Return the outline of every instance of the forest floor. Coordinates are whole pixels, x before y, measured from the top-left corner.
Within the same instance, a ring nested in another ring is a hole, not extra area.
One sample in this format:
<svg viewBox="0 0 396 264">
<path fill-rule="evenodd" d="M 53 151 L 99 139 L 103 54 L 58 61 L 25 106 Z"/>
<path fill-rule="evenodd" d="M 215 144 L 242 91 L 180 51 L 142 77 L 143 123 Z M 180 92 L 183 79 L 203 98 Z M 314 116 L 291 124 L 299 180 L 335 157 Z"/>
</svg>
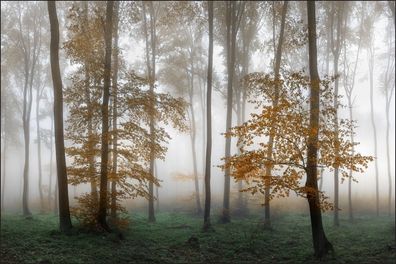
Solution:
<svg viewBox="0 0 396 264">
<path fill-rule="evenodd" d="M 125 239 L 121 240 L 114 234 L 85 233 L 77 228 L 73 235 L 63 235 L 59 233 L 56 215 L 35 214 L 32 219 L 26 219 L 20 215 L 4 214 L 1 218 L 1 263 L 158 263 L 349 263 L 396 263 L 395 242 L 395 229 L 394 218 L 367 216 L 357 216 L 354 224 L 342 219 L 338 228 L 333 227 L 331 215 L 323 216 L 326 233 L 335 250 L 335 256 L 330 255 L 320 262 L 314 260 L 309 216 L 301 214 L 282 215 L 273 220 L 273 230 L 262 229 L 258 216 L 245 218 L 233 219 L 231 223 L 223 225 L 212 219 L 214 231 L 207 233 L 201 232 L 202 218 L 185 213 L 159 213 L 155 224 L 148 224 L 144 214 L 136 214 L 130 217 L 129 227 L 124 232 Z"/>
</svg>

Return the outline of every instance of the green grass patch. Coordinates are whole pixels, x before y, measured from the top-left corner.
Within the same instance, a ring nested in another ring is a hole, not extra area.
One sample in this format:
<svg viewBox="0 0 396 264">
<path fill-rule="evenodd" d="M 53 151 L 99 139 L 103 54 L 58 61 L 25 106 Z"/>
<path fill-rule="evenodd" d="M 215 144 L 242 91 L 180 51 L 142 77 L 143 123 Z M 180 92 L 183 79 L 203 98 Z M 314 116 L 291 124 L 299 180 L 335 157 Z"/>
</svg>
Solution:
<svg viewBox="0 0 396 264">
<path fill-rule="evenodd" d="M 206 233 L 201 231 L 203 221 L 201 217 L 197 217 L 186 213 L 161 213 L 156 216 L 157 223 L 148 223 L 145 214 L 133 214 L 128 229 L 124 231 L 125 240 L 119 240 L 115 234 L 103 234 L 85 232 L 77 228 L 73 235 L 63 235 L 58 230 L 58 221 L 55 215 L 34 215 L 32 219 L 26 219 L 19 215 L 1 215 L 1 263 L 7 263 L 196 263 L 319 263 L 313 256 L 309 215 L 296 214 L 284 215 L 273 220 L 273 230 L 264 230 L 258 216 L 236 219 L 226 225 L 215 222 L 216 218 L 212 219 L 214 231 Z M 321 263 L 395 263 L 395 227 L 393 218 L 364 216 L 356 217 L 355 222 L 341 221 L 340 227 L 332 227 L 332 217 L 324 216 L 325 231 L 336 252 L 334 256 L 327 256 Z"/>
</svg>

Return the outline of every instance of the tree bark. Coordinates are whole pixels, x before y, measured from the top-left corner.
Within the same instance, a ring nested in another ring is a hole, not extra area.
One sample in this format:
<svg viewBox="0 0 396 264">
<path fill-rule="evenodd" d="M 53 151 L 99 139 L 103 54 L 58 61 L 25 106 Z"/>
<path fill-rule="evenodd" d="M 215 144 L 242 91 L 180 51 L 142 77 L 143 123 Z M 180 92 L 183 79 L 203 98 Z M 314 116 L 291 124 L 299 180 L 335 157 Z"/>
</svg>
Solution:
<svg viewBox="0 0 396 264">
<path fill-rule="evenodd" d="M 57 172 L 59 195 L 59 210 L 60 230 L 63 232 L 68 232 L 72 227 L 69 210 L 68 189 L 65 154 L 64 141 L 63 116 L 63 100 L 62 83 L 59 64 L 59 27 L 56 9 L 56 5 L 55 1 L 48 1 L 48 11 L 49 15 L 51 36 L 50 51 L 51 70 L 54 90 L 54 104 L 55 134 L 56 150 Z"/>
<path fill-rule="evenodd" d="M 204 219 L 203 230 L 206 231 L 210 229 L 211 225 L 210 220 L 211 198 L 211 186 L 210 182 L 211 176 L 211 159 L 212 139 L 211 116 L 211 105 L 212 83 L 213 54 L 213 2 L 208 0 L 208 9 L 209 31 L 209 42 L 208 61 L 207 84 L 207 96 L 206 98 L 207 102 L 206 104 L 207 108 L 206 115 L 207 124 L 206 126 L 207 130 L 206 151 L 205 174 L 205 198 Z"/>
<path fill-rule="evenodd" d="M 282 47 L 284 36 L 285 21 L 287 10 L 288 1 L 284 1 L 282 12 L 282 17 L 281 26 L 277 48 L 274 68 L 275 84 L 274 90 L 275 90 L 273 103 L 273 107 L 276 108 L 278 104 L 279 96 L 279 90 L 280 88 L 278 84 L 280 76 L 279 77 L 280 68 L 282 53 Z M 264 204 L 265 210 L 264 227 L 271 227 L 270 212 L 270 196 L 271 176 L 272 164 L 268 164 L 265 168 L 265 181 L 264 179 L 265 187 L 265 202 Z M 266 156 L 268 160 L 272 160 L 274 139 L 275 139 L 275 132 L 273 128 L 271 128 L 268 144 L 268 150 Z"/>
<path fill-rule="evenodd" d="M 101 151 L 101 163 L 100 186 L 99 208 L 97 218 L 97 220 L 101 227 L 108 232 L 111 231 L 107 223 L 106 217 L 107 211 L 107 196 L 108 192 L 107 188 L 108 176 L 108 156 L 109 134 L 108 136 L 109 128 L 109 121 L 108 110 L 111 70 L 111 64 L 112 42 L 113 20 L 113 13 L 114 1 L 107 1 L 106 10 L 105 40 L 105 54 L 104 77 L 104 86 L 102 106 L 102 120 Z"/>
<path fill-rule="evenodd" d="M 368 51 L 369 51 L 369 71 L 370 93 L 370 109 L 371 123 L 373 131 L 374 141 L 374 155 L 375 169 L 376 191 L 376 215 L 379 216 L 379 181 L 378 168 L 378 164 L 377 159 L 378 161 L 377 148 L 377 136 L 375 120 L 374 113 L 373 92 L 373 83 L 374 79 L 373 75 L 374 69 L 374 47 L 370 46 Z"/>
<path fill-rule="evenodd" d="M 307 199 L 309 204 L 313 242 L 315 257 L 320 258 L 327 254 L 329 250 L 333 251 L 332 244 L 327 239 L 323 228 L 319 197 L 317 182 L 317 170 L 318 142 L 319 120 L 320 88 L 320 81 L 317 69 L 317 58 L 316 35 L 316 30 L 315 1 L 307 1 L 308 19 L 308 31 L 309 53 L 309 66 L 311 82 L 310 97 L 310 120 L 309 125 L 310 131 L 308 139 L 307 154 L 307 166 L 306 171 L 307 177 L 305 185 L 307 189 Z"/>
<path fill-rule="evenodd" d="M 235 66 L 236 37 L 240 21 L 243 13 L 244 7 L 244 2 L 239 2 L 239 5 L 237 7 L 237 2 L 226 2 L 226 14 L 227 36 L 226 52 L 227 56 L 227 102 L 226 125 L 226 133 L 229 133 L 232 125 L 232 117 L 233 95 L 233 82 Z M 223 200 L 223 210 L 221 218 L 222 223 L 230 223 L 230 169 L 226 167 L 225 174 Z M 231 138 L 226 136 L 225 143 L 225 159 L 229 158 L 231 153 Z"/>
<path fill-rule="evenodd" d="M 48 201 L 48 208 L 49 212 L 51 210 L 52 192 L 52 174 L 53 166 L 52 168 L 53 162 L 53 135 L 54 131 L 53 129 L 54 123 L 54 119 L 52 114 L 51 117 L 51 121 L 50 140 L 50 157 L 49 176 L 49 182 Z"/>
<path fill-rule="evenodd" d="M 115 8 L 115 18 L 114 31 L 115 35 L 114 40 L 114 51 L 113 56 L 114 60 L 113 79 L 113 112 L 112 123 L 113 141 L 112 146 L 113 144 L 113 156 L 112 173 L 115 178 L 117 174 L 117 168 L 118 164 L 117 163 L 118 155 L 117 146 L 118 142 L 117 121 L 118 100 L 117 96 L 118 96 L 117 92 L 118 86 L 118 35 L 119 13 L 118 15 L 119 9 L 119 2 L 116 0 L 114 10 Z M 111 183 L 111 210 L 110 214 L 112 219 L 116 219 L 117 215 L 116 208 L 117 197 L 116 179 L 114 178 Z"/>
<path fill-rule="evenodd" d="M 334 60 L 333 58 L 334 75 L 338 76 L 338 64 L 341 47 L 341 25 L 343 17 L 343 3 L 336 3 L 332 2 L 333 8 L 331 16 L 331 28 L 330 32 L 331 36 L 331 49 L 333 54 Z M 339 227 L 339 167 L 337 162 L 334 169 L 334 225 Z M 335 116 L 333 121 L 334 123 L 334 130 L 336 139 L 335 154 L 335 158 L 338 159 L 339 157 L 339 152 L 338 141 L 339 143 L 338 134 L 338 98 L 339 82 L 339 78 L 335 79 L 334 99 L 333 104 L 334 102 Z M 338 7 L 337 18 L 337 26 L 336 39 L 334 39 L 334 18 L 335 8 L 336 4 Z"/>
<path fill-rule="evenodd" d="M 1 194 L 1 211 L 4 211 L 4 203 L 5 189 L 6 171 L 6 160 L 7 142 L 7 135 L 6 131 L 5 126 L 7 119 L 7 110 L 5 106 L 4 107 L 3 113 L 4 115 L 4 123 L 2 127 L 4 132 L 3 141 L 3 160 L 2 175 Z"/>
<path fill-rule="evenodd" d="M 152 174 L 152 179 L 149 183 L 148 215 L 148 222 L 155 222 L 154 199 L 154 169 L 155 157 L 154 153 L 155 135 L 155 123 L 153 114 L 155 109 L 154 100 L 155 69 L 155 54 L 156 44 L 155 39 L 156 37 L 155 18 L 153 2 L 149 0 L 150 26 L 150 35 L 151 45 L 149 45 L 149 38 L 147 22 L 146 6 L 145 2 L 142 2 L 143 14 L 143 25 L 145 38 L 146 50 L 146 56 L 147 76 L 150 83 L 149 94 L 152 101 L 151 105 L 149 125 L 149 129 L 151 141 L 150 159 L 149 172 L 151 176 Z M 150 56 L 150 48 L 151 50 L 151 59 Z"/>
<path fill-rule="evenodd" d="M 194 72 L 192 57 L 191 59 L 191 77 L 190 82 L 189 101 L 191 116 L 191 134 L 190 134 L 193 163 L 194 176 L 195 194 L 196 206 L 197 214 L 201 214 L 202 213 L 202 209 L 200 200 L 199 185 L 198 177 L 197 162 L 195 143 L 196 135 L 195 116 L 193 104 L 194 84 L 194 75 L 193 70 Z"/>
<path fill-rule="evenodd" d="M 39 179 L 38 184 L 40 200 L 41 212 L 43 212 L 44 208 L 44 200 L 42 186 L 42 171 L 41 152 L 41 140 L 40 129 L 39 110 L 41 96 L 39 87 L 37 87 L 36 98 L 36 124 L 37 144 L 38 166 L 38 173 Z"/>
</svg>

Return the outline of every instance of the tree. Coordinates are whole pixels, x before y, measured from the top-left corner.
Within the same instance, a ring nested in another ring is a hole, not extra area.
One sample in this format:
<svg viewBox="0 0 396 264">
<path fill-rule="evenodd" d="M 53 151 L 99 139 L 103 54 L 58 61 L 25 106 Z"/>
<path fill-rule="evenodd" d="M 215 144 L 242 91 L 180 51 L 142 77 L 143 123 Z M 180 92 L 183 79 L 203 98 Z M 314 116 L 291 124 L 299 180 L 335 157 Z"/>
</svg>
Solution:
<svg viewBox="0 0 396 264">
<path fill-rule="evenodd" d="M 307 176 L 305 187 L 309 187 L 311 191 L 306 193 L 310 210 L 312 234 L 313 238 L 313 244 L 316 258 L 320 258 L 328 253 L 329 250 L 334 251 L 332 244 L 327 239 L 323 228 L 321 212 L 319 205 L 319 195 L 317 183 L 317 161 L 319 128 L 320 96 L 320 81 L 317 69 L 316 27 L 315 2 L 307 2 L 308 18 L 308 24 L 309 54 L 310 86 L 310 110 L 309 133 L 307 144 L 307 168 L 306 172 Z M 336 139 L 335 143 L 339 144 L 338 135 L 338 131 L 335 132 Z M 335 120 L 337 120 L 337 110 L 335 110 Z M 337 158 L 339 153 L 337 148 L 335 153 Z M 335 171 L 339 169 L 338 163 L 336 164 Z M 334 210 L 338 210 L 337 206 Z"/>
<path fill-rule="evenodd" d="M 206 232 L 211 226 L 210 220 L 211 198 L 211 186 L 210 182 L 211 174 L 211 159 L 212 139 L 211 116 L 212 115 L 211 108 L 212 81 L 213 55 L 213 2 L 208 0 L 208 13 L 209 35 L 209 41 L 208 62 L 207 85 L 207 96 L 206 101 L 207 111 L 207 115 L 206 119 L 207 123 L 207 133 L 206 152 L 205 175 L 205 196 L 204 219 L 204 223 L 203 228 Z"/>
<path fill-rule="evenodd" d="M 230 131 L 232 124 L 232 116 L 233 94 L 233 77 L 235 69 L 235 60 L 236 42 L 236 38 L 239 27 L 240 22 L 243 14 L 245 4 L 242 0 L 238 2 L 226 2 L 226 29 L 227 35 L 226 50 L 227 72 L 227 101 L 226 124 L 226 134 Z M 224 224 L 230 222 L 230 172 L 228 168 L 225 171 L 224 189 L 223 204 L 223 210 L 221 220 Z M 226 158 L 230 157 L 231 151 L 231 140 L 228 136 L 225 141 L 225 156 Z"/>
<path fill-rule="evenodd" d="M 392 48 L 392 39 L 394 39 L 394 34 L 392 37 L 392 26 L 390 22 L 388 22 L 387 31 L 387 43 L 388 49 L 385 55 L 387 59 L 386 66 L 386 70 L 381 77 L 382 91 L 385 98 L 385 103 L 386 125 L 386 147 L 387 163 L 388 185 L 388 215 L 391 216 L 391 212 L 392 196 L 392 183 L 391 166 L 389 144 L 389 132 L 390 128 L 389 113 L 391 103 L 395 88 L 395 66 L 394 45 Z M 394 11 L 394 5 L 393 7 L 393 13 Z"/>
<path fill-rule="evenodd" d="M 174 89 L 179 94 L 187 99 L 189 103 L 190 134 L 191 150 L 193 165 L 193 178 L 195 190 L 194 195 L 197 215 L 202 213 L 199 185 L 198 172 L 198 164 L 196 142 L 198 131 L 196 121 L 196 116 L 195 97 L 198 91 L 201 99 L 202 90 L 201 79 L 203 69 L 202 68 L 205 53 L 202 46 L 203 26 L 199 17 L 200 11 L 196 3 L 190 2 L 177 2 L 168 8 L 167 13 L 174 19 L 167 19 L 165 29 L 168 36 L 172 39 L 166 42 L 162 47 L 162 54 L 164 55 L 162 60 L 168 67 L 162 68 L 159 72 L 160 80 Z M 174 29 L 183 23 L 186 26 L 179 30 Z M 203 113 L 202 120 L 205 120 Z"/>
<path fill-rule="evenodd" d="M 279 90 L 278 86 L 280 75 L 280 69 L 282 53 L 282 47 L 284 35 L 285 22 L 288 2 L 284 1 L 283 6 L 282 13 L 282 17 L 281 28 L 280 30 L 278 44 L 276 52 L 275 62 L 274 69 L 275 83 L 274 99 L 272 103 L 274 108 L 276 108 L 278 104 L 279 98 Z M 270 177 L 272 168 L 270 163 L 267 163 L 264 176 L 265 180 L 265 200 L 264 204 L 265 210 L 265 214 L 264 225 L 268 227 L 271 226 L 270 217 Z M 268 142 L 267 159 L 272 159 L 273 153 L 273 148 L 275 135 L 274 132 L 276 131 L 270 131 Z"/>
<path fill-rule="evenodd" d="M 59 212 L 60 228 L 62 232 L 68 232 L 72 227 L 70 216 L 68 194 L 68 189 L 65 154 L 63 130 L 63 101 L 62 82 L 59 65 L 59 26 L 56 11 L 56 5 L 55 1 L 47 1 L 50 24 L 51 39 L 50 48 L 50 58 L 52 78 L 54 90 L 54 110 L 55 140 L 57 168 L 58 187 L 59 197 Z"/>
<path fill-rule="evenodd" d="M 330 37 L 331 49 L 333 56 L 333 65 L 334 75 L 337 76 L 339 75 L 338 69 L 339 63 L 339 59 L 341 52 L 342 44 L 344 40 L 344 31 L 346 30 L 341 28 L 345 20 L 345 2 L 338 2 L 340 3 L 333 2 L 330 17 Z M 334 225 L 339 227 L 339 169 L 336 167 L 334 171 L 334 203 L 335 207 L 334 214 Z M 337 77 L 335 81 L 334 98 L 334 107 L 337 112 L 339 101 L 338 103 L 339 80 Z M 338 135 L 338 113 L 334 117 L 334 124 L 335 134 Z M 335 14 L 337 15 L 336 36 L 334 36 L 334 22 L 334 18 Z M 338 159 L 339 151 L 337 147 L 335 149 L 336 154 L 335 158 Z"/>
<path fill-rule="evenodd" d="M 105 55 L 104 78 L 104 88 L 103 92 L 102 113 L 102 124 L 101 147 L 102 145 L 101 154 L 100 186 L 99 206 L 98 215 L 98 222 L 105 231 L 110 231 L 106 218 L 107 204 L 107 200 L 108 162 L 108 153 L 109 137 L 108 133 L 109 129 L 109 123 L 108 104 L 110 92 L 111 64 L 112 43 L 113 21 L 113 13 L 114 1 L 108 1 L 106 8 L 105 42 Z"/>
<path fill-rule="evenodd" d="M 376 158 L 374 162 L 375 164 L 375 169 L 376 191 L 376 211 L 377 217 L 379 214 L 379 182 L 378 165 L 377 156 L 378 158 L 377 147 L 377 133 L 375 120 L 374 115 L 374 104 L 373 100 L 374 92 L 374 78 L 373 74 L 374 70 L 375 55 L 374 40 L 374 21 L 376 11 L 365 17 L 364 24 L 363 28 L 364 32 L 363 36 L 367 37 L 363 43 L 366 43 L 369 72 L 370 97 L 370 111 L 371 123 L 373 131 L 374 143 L 374 155 Z M 366 8 L 365 4 L 362 8 Z M 364 12 L 367 14 L 369 12 Z"/>
<path fill-rule="evenodd" d="M 14 24 L 16 28 L 12 27 L 10 30 L 10 39 L 14 42 L 18 59 L 21 64 L 23 84 L 22 94 L 22 121 L 24 136 L 24 159 L 23 182 L 23 188 L 22 201 L 23 213 L 26 217 L 31 215 L 28 203 L 29 189 L 29 172 L 30 158 L 29 154 L 30 148 L 30 120 L 32 107 L 34 82 L 37 77 L 37 71 L 36 67 L 39 62 L 42 43 L 42 31 L 44 23 L 44 20 L 41 14 L 42 10 L 42 3 L 18 3 L 18 6 L 15 11 L 16 12 L 17 20 Z M 32 27 L 29 25 L 35 25 Z"/>
<path fill-rule="evenodd" d="M 344 60 L 343 79 L 344 83 L 343 84 L 347 100 L 347 105 L 349 109 L 349 120 L 353 120 L 353 101 L 352 96 L 355 85 L 355 79 L 357 67 L 359 60 L 360 51 L 362 44 L 362 28 L 364 16 L 364 13 L 361 13 L 360 24 L 358 31 L 358 45 L 356 54 L 356 58 L 352 67 L 350 66 L 347 57 L 347 42 L 345 39 L 343 43 L 344 49 Z M 353 170 L 349 170 L 348 187 L 348 192 L 349 220 L 352 221 L 353 219 L 352 194 L 352 188 Z M 353 126 L 351 126 L 350 140 L 354 145 L 354 135 Z M 348 30 L 347 29 L 346 24 L 344 31 Z M 352 148 L 352 153 L 354 153 L 354 148 Z M 345 20 L 345 24 L 348 22 Z"/>
<path fill-rule="evenodd" d="M 272 192 L 270 198 L 288 196 L 291 190 L 300 196 L 307 198 L 310 210 L 313 241 L 315 256 L 319 258 L 323 257 L 333 247 L 326 238 L 322 224 L 321 211 L 333 208 L 324 193 L 318 190 L 317 179 L 317 167 L 327 167 L 332 170 L 338 167 L 343 178 L 348 178 L 348 170 L 362 172 L 372 157 L 352 152 L 352 147 L 358 143 L 352 144 L 349 139 L 353 123 L 347 120 L 339 119 L 339 133 L 337 137 L 333 128 L 334 124 L 334 117 L 336 113 L 333 102 L 334 94 L 331 83 L 335 79 L 327 79 L 320 81 L 317 71 L 316 56 L 316 41 L 315 8 L 314 4 L 309 2 L 308 7 L 309 51 L 311 78 L 304 76 L 303 72 L 286 72 L 277 78 L 268 74 L 258 73 L 249 74 L 245 81 L 250 87 L 260 112 L 251 115 L 251 119 L 242 125 L 234 128 L 227 136 L 237 137 L 241 155 L 235 155 L 225 160 L 224 168 L 231 169 L 233 177 L 239 180 L 244 178 L 250 186 L 246 189 L 254 194 L 258 192 L 264 194 L 266 187 L 265 180 L 262 176 L 266 166 L 272 166 L 270 178 Z M 263 138 L 268 137 L 271 133 L 275 133 L 273 156 L 269 159 L 267 154 L 270 144 Z M 276 93 L 275 86 L 279 89 L 279 101 L 276 107 L 272 105 Z M 339 159 L 335 159 L 335 147 L 336 141 L 339 145 L 340 154 Z M 306 175 L 306 181 L 303 187 L 301 182 Z"/>
<path fill-rule="evenodd" d="M 113 101 L 112 126 L 113 137 L 112 144 L 113 148 L 112 167 L 112 174 L 115 175 L 117 174 L 117 158 L 118 154 L 117 150 L 118 140 L 117 133 L 118 97 L 117 99 L 118 93 L 117 94 L 118 84 L 118 63 L 119 65 L 118 58 L 118 40 L 119 36 L 118 32 L 119 16 L 119 2 L 115 2 L 115 9 L 114 36 L 114 43 L 113 48 L 114 46 L 113 57 L 114 62 L 113 71 L 113 84 L 112 97 Z M 111 183 L 111 216 L 113 220 L 116 219 L 116 213 L 117 187 L 116 181 L 113 180 Z"/>
</svg>

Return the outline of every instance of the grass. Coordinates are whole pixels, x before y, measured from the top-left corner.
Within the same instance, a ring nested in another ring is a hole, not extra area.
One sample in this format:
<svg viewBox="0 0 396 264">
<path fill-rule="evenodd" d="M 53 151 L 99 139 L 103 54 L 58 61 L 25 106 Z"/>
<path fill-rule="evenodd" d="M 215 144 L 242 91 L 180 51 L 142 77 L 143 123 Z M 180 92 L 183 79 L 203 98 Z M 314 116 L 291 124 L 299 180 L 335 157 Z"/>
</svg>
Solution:
<svg viewBox="0 0 396 264">
<path fill-rule="evenodd" d="M 201 233 L 202 218 L 183 213 L 159 213 L 157 217 L 157 222 L 149 225 L 144 214 L 132 214 L 130 226 L 124 233 L 125 239 L 120 241 L 115 234 L 88 233 L 78 229 L 73 235 L 62 235 L 58 230 L 57 218 L 53 215 L 34 215 L 32 219 L 26 219 L 19 215 L 1 215 L 1 263 L 142 263 L 320 263 L 313 256 L 309 215 L 293 214 L 280 216 L 273 220 L 273 230 L 263 230 L 258 216 L 241 219 L 235 219 L 229 224 L 224 225 L 213 221 L 214 232 Z M 379 217 L 361 216 L 356 218 L 354 224 L 342 220 L 339 228 L 332 227 L 332 217 L 324 216 L 324 223 L 327 236 L 333 244 L 336 254 L 325 258 L 321 263 L 395 263 L 395 248 L 394 219 L 387 217 Z"/>
</svg>

